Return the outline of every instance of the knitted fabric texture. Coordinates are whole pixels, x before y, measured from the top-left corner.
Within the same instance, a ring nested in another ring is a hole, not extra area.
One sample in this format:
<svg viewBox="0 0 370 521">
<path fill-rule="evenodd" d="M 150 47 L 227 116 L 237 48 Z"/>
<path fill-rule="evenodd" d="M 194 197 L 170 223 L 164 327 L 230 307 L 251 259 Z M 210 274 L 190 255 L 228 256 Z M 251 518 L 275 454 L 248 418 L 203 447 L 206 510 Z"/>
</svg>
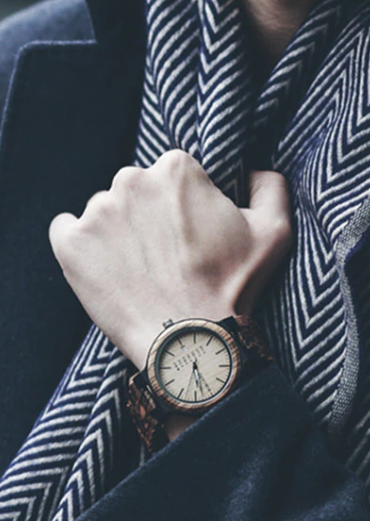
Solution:
<svg viewBox="0 0 370 521">
<path fill-rule="evenodd" d="M 370 126 L 369 95 L 370 7 L 366 1 L 323 0 L 317 4 L 266 81 L 260 71 L 244 15 L 237 0 L 147 0 L 146 11 L 148 40 L 143 101 L 136 153 L 136 165 L 148 168 L 165 151 L 176 148 L 187 151 L 200 162 L 216 185 L 238 204 L 246 204 L 246 181 L 248 167 L 269 168 L 282 172 L 290 182 L 296 240 L 294 250 L 260 307 L 259 314 L 280 367 L 306 401 L 334 445 L 340 445 L 349 466 L 361 476 L 370 488 L 370 396 L 368 392 L 370 373 L 370 251 L 367 233 L 370 226 Z M 0 519 L 23 521 L 74 521 L 113 486 L 120 445 L 125 443 L 129 420 L 125 411 L 123 384 L 127 361 L 94 325 L 57 390 L 38 420 L 26 441 L 0 482 Z"/>
</svg>

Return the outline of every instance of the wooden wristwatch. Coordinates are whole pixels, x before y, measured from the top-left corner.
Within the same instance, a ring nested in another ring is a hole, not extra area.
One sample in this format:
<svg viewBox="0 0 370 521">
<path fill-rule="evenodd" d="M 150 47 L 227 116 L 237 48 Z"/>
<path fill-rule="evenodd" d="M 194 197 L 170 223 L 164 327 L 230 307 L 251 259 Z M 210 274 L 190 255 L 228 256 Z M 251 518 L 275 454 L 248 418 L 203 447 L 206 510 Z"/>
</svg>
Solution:
<svg viewBox="0 0 370 521">
<path fill-rule="evenodd" d="M 158 450 L 168 442 L 163 425 L 167 415 L 176 413 L 194 416 L 200 416 L 228 395 L 240 381 L 252 376 L 266 366 L 273 359 L 266 347 L 258 324 L 249 317 L 230 317 L 219 322 L 201 319 L 191 319 L 180 321 L 175 323 L 169 320 L 163 324 L 164 329 L 155 340 L 150 349 L 145 369 L 133 375 L 129 380 L 127 392 L 127 405 L 135 425 L 150 452 Z"/>
</svg>

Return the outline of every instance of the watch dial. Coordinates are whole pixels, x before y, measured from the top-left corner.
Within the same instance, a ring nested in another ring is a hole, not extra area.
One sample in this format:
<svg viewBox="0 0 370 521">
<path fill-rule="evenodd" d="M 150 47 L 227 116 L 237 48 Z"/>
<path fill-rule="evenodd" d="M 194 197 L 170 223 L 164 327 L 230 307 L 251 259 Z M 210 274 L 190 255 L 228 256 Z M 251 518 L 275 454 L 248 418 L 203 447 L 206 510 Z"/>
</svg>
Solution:
<svg viewBox="0 0 370 521">
<path fill-rule="evenodd" d="M 230 351 L 226 343 L 214 333 L 208 330 L 199 328 L 193 328 L 177 334 L 169 339 L 162 347 L 158 355 L 156 369 L 158 380 L 167 393 L 177 400 L 187 403 L 196 403 L 208 401 L 221 392 L 228 383 L 232 369 L 232 359 Z"/>
</svg>

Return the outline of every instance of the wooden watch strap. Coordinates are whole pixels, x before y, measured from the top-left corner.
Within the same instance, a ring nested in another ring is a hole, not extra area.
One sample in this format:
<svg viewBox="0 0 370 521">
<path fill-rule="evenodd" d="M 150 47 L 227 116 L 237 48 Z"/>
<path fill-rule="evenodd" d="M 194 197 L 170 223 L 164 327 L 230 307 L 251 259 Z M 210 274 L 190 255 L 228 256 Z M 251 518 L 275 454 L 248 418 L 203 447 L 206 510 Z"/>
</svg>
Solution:
<svg viewBox="0 0 370 521">
<path fill-rule="evenodd" d="M 158 450 L 164 446 L 168 441 L 165 431 L 164 424 L 165 415 L 154 397 L 153 393 L 144 377 L 142 373 L 137 373 L 129 378 L 127 392 L 127 405 L 137 430 L 150 453 Z M 262 332 L 257 322 L 249 317 L 237 316 L 221 321 L 220 325 L 231 329 L 233 335 L 246 350 L 248 357 L 248 361 L 243 372 L 242 378 L 249 378 L 261 370 L 273 360 L 273 358 L 267 349 Z"/>
<path fill-rule="evenodd" d="M 239 316 L 241 315 L 233 317 L 238 326 L 239 326 L 235 332 L 240 342 L 246 349 L 252 360 L 261 365 L 261 367 L 265 366 L 274 361 L 274 358 L 271 352 L 268 348 L 262 329 L 256 321 L 250 317 L 246 316 Z M 256 367 L 252 367 L 251 369 L 256 371 Z"/>
<path fill-rule="evenodd" d="M 140 436 L 144 442 L 149 452 L 154 452 L 165 446 L 168 442 L 164 427 L 164 415 L 153 396 L 153 394 L 140 372 L 130 377 L 128 382 L 127 397 L 127 406 L 132 418 L 134 424 Z"/>
</svg>

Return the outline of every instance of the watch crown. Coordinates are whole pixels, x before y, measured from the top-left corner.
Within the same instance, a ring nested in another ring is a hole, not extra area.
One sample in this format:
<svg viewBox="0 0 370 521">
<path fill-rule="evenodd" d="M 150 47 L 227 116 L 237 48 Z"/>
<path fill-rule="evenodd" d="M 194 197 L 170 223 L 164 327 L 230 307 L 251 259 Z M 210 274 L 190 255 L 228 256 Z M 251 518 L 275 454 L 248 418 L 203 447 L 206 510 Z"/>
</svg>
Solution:
<svg viewBox="0 0 370 521">
<path fill-rule="evenodd" d="M 172 319 L 169 319 L 162 323 L 164 329 L 166 329 L 173 325 L 174 323 Z"/>
</svg>

